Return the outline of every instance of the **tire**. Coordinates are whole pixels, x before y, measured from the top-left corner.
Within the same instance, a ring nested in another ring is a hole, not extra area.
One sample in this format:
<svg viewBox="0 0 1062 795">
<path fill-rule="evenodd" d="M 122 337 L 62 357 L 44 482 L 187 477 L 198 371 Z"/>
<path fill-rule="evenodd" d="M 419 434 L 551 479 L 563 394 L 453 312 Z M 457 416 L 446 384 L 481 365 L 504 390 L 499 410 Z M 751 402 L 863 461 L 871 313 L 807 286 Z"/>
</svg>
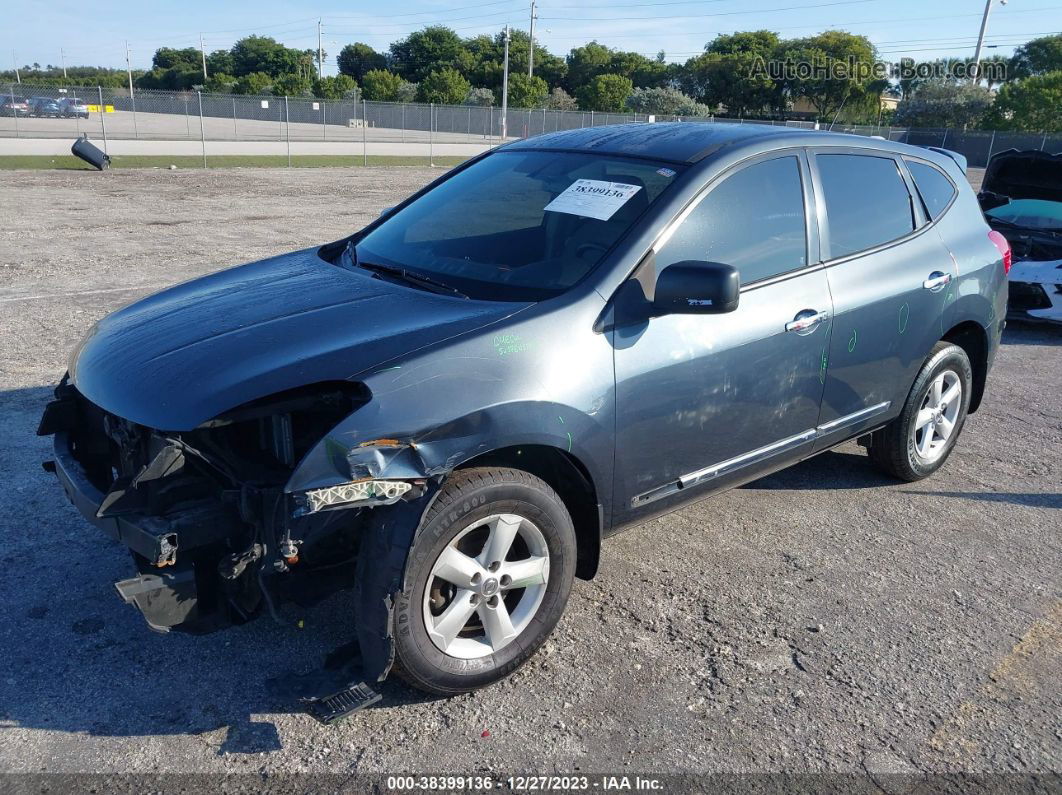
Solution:
<svg viewBox="0 0 1062 795">
<path fill-rule="evenodd" d="M 452 695 L 479 689 L 505 678 L 528 660 L 552 632 L 566 605 L 573 583 L 577 554 L 574 527 L 562 500 L 545 482 L 521 469 L 478 468 L 458 471 L 450 477 L 427 512 L 409 556 L 405 590 L 397 597 L 393 617 L 396 673 L 414 687 L 433 694 Z M 496 569 L 492 544 L 512 537 L 510 549 Z M 513 582 L 528 582 L 526 587 L 513 586 Z"/>
<path fill-rule="evenodd" d="M 869 452 L 871 460 L 884 472 L 904 481 L 913 482 L 930 476 L 944 464 L 953 450 L 965 422 L 972 393 L 973 375 L 969 359 L 963 348 L 942 340 L 935 345 L 915 380 L 900 415 L 886 426 L 873 433 Z M 955 386 L 960 391 L 947 400 Z"/>
</svg>

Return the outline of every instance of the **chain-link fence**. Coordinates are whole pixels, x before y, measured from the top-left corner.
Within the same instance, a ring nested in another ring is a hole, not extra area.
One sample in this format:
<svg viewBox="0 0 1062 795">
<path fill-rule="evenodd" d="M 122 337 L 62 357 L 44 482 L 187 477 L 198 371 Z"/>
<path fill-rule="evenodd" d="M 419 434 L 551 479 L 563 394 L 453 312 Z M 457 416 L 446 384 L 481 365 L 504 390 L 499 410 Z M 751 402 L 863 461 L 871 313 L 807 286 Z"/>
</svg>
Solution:
<svg viewBox="0 0 1062 795">
<path fill-rule="evenodd" d="M 499 107 L 376 102 L 284 97 L 137 90 L 39 86 L 24 83 L 6 85 L 0 101 L 0 137 L 65 138 L 86 134 L 97 139 L 228 141 L 309 141 L 379 143 L 468 143 L 494 145 L 508 138 L 523 138 L 554 131 L 633 122 L 664 121 L 759 124 L 814 128 L 816 124 L 806 121 L 767 121 L 710 117 L 680 117 L 540 109 L 509 109 L 505 119 Z M 927 146 L 947 147 L 966 156 L 971 166 L 984 166 L 993 153 L 1012 148 L 1062 152 L 1062 134 L 1047 134 L 839 125 L 834 130 Z"/>
</svg>

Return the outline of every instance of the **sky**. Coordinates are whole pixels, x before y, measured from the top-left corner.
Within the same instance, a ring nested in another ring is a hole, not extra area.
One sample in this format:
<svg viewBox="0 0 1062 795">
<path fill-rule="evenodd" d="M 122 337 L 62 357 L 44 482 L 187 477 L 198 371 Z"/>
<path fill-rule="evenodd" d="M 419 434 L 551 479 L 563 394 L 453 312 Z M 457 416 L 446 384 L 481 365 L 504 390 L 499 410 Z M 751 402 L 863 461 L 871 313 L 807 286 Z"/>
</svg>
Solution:
<svg viewBox="0 0 1062 795">
<path fill-rule="evenodd" d="M 79 65 L 125 67 L 127 41 L 132 68 L 149 68 L 152 54 L 159 46 L 199 46 L 201 33 L 208 52 L 229 47 L 236 39 L 253 34 L 272 36 L 290 47 L 309 49 L 317 47 L 319 18 L 322 22 L 326 74 L 336 74 L 335 56 L 345 44 L 360 40 L 384 52 L 390 43 L 430 24 L 446 24 L 464 37 L 501 31 L 505 24 L 527 30 L 531 0 L 412 0 L 404 2 L 318 0 L 311 4 L 270 0 L 137 0 L 79 0 L 29 0 L 20 4 L 17 24 L 10 13 L 0 33 L 0 62 L 7 68 L 33 63 Z M 591 40 L 616 48 L 654 55 L 662 49 L 669 61 L 683 62 L 699 52 L 716 34 L 768 28 L 787 38 L 810 35 L 830 27 L 868 36 L 885 60 L 972 57 L 985 5 L 981 0 L 623 0 L 539 0 L 535 40 L 557 56 Z M 1010 55 L 1018 44 L 1041 35 L 1062 32 L 1062 0 L 993 0 L 985 53 Z"/>
</svg>

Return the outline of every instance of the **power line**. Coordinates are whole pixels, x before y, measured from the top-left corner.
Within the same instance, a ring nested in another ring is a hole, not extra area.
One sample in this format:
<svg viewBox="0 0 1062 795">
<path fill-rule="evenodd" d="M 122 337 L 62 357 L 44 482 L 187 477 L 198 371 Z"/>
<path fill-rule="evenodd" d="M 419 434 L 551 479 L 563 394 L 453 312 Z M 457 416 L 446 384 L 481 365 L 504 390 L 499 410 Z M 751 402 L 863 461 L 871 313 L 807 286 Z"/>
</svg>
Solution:
<svg viewBox="0 0 1062 795">
<path fill-rule="evenodd" d="M 706 17 L 717 17 L 767 13 L 794 10 L 802 10 L 838 6 L 844 6 L 880 2 L 884 0 L 834 0 L 833 2 L 750 10 L 715 12 L 708 14 L 653 16 L 615 17 L 540 17 L 544 20 L 561 21 L 587 21 L 591 22 L 608 21 L 650 21 L 680 19 L 702 19 Z"/>
</svg>

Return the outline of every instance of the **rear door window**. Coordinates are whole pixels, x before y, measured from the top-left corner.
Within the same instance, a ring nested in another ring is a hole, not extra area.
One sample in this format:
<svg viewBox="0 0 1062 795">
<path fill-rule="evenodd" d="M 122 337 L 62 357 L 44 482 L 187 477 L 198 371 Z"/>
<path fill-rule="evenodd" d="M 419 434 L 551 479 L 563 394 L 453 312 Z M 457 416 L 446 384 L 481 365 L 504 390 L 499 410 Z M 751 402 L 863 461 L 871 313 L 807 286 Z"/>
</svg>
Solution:
<svg viewBox="0 0 1062 795">
<path fill-rule="evenodd" d="M 923 203 L 931 220 L 935 220 L 948 206 L 956 194 L 956 190 L 952 182 L 938 168 L 916 161 L 905 159 Z"/>
<path fill-rule="evenodd" d="M 817 154 L 816 158 L 828 218 L 830 258 L 837 258 L 875 247 L 908 235 L 915 229 L 912 198 L 895 160 L 889 157 L 851 154 Z"/>
<path fill-rule="evenodd" d="M 718 262 L 738 268 L 742 285 L 804 267 L 807 263 L 806 222 L 799 160 L 794 156 L 786 156 L 750 165 L 725 178 L 700 201 L 656 254 L 656 265 L 658 270 L 676 262 L 688 260 Z"/>
</svg>

